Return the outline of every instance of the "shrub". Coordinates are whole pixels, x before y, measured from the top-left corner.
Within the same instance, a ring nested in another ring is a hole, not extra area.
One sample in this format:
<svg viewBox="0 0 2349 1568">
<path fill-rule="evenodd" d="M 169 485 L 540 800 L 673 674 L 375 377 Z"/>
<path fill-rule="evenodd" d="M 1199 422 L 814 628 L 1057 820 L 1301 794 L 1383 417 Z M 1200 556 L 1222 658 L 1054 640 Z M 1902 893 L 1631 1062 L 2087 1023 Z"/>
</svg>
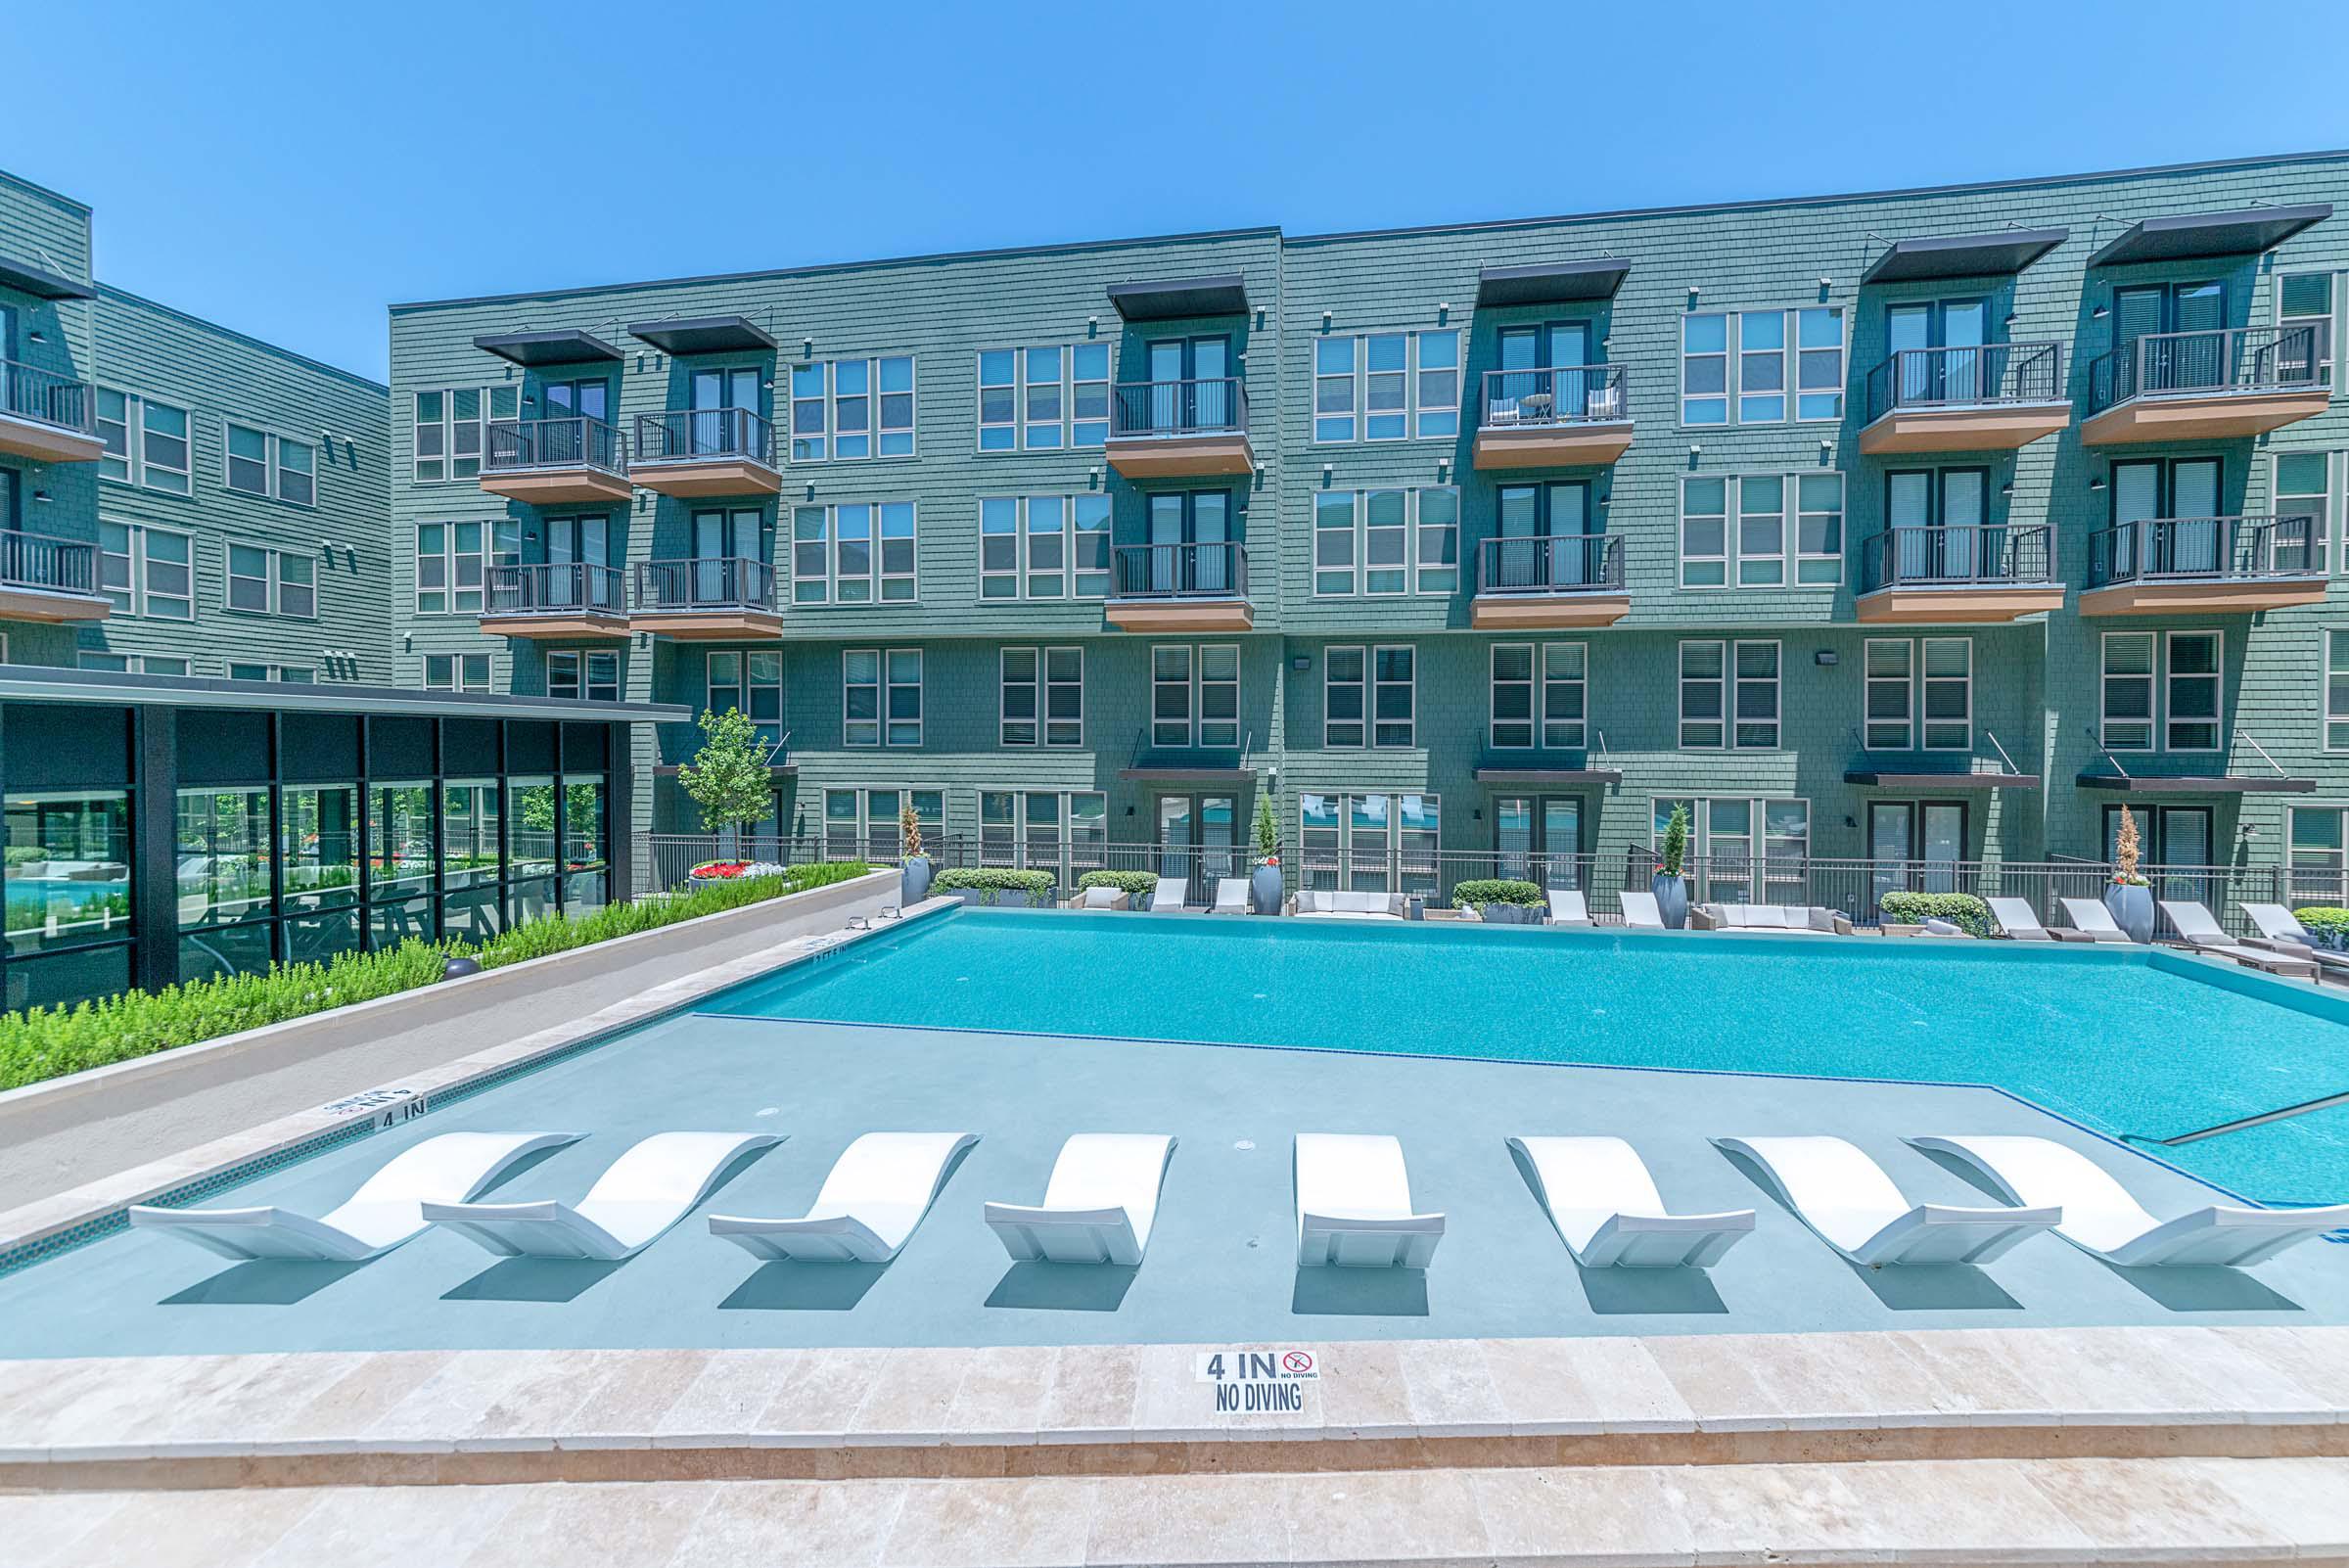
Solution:
<svg viewBox="0 0 2349 1568">
<path fill-rule="evenodd" d="M 1474 879 L 1457 882 L 1452 891 L 1453 903 L 1477 908 L 1492 903 L 1543 906 L 1546 900 L 1542 889 L 1531 881 L 1504 879 Z"/>
<path fill-rule="evenodd" d="M 2293 910 L 2294 915 L 2305 930 L 2316 936 L 2349 935 L 2349 908 L 2326 906 L 2316 906 Z"/>
<path fill-rule="evenodd" d="M 1083 872 L 1076 883 L 1078 894 L 1095 888 L 1110 888 L 1125 892 L 1135 901 L 1155 892 L 1159 880 L 1155 873 L 1143 871 L 1124 871 L 1101 869 Z"/>
<path fill-rule="evenodd" d="M 28 864 L 45 862 L 53 857 L 52 852 L 40 846 L 10 846 L 0 855 L 0 861 L 4 861 L 6 867 L 13 868 Z"/>
<path fill-rule="evenodd" d="M 1991 924 L 1988 907 L 1980 898 L 1969 894 L 1898 891 L 1884 894 L 1878 904 L 1885 918 L 1896 923 L 1918 924 L 1928 918 L 1937 918 L 1957 926 L 1970 936 L 1982 939 L 1990 934 Z"/>
<path fill-rule="evenodd" d="M 1675 806 L 1668 821 L 1661 851 L 1661 873 L 1668 877 L 1678 877 L 1682 874 L 1691 825 L 1688 807 L 1682 804 Z"/>
<path fill-rule="evenodd" d="M 1010 891 L 1025 892 L 1036 904 L 1049 904 L 1056 881 L 1050 872 L 1039 870 L 1017 870 L 999 867 L 958 868 L 941 872 L 932 889 L 937 894 L 971 892 L 981 895 L 978 901 L 985 904 L 994 904 L 1000 893 Z"/>
</svg>

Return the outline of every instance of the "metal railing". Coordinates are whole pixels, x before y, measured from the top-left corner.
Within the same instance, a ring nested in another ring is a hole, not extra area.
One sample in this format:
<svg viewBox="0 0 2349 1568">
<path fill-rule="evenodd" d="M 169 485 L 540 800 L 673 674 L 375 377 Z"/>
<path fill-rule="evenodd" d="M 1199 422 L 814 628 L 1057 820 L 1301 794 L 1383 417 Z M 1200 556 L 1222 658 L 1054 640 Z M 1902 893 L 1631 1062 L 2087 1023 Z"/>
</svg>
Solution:
<svg viewBox="0 0 2349 1568">
<path fill-rule="evenodd" d="M 2135 396 L 2306 390 L 2326 385 L 2328 322 L 2307 322 L 2294 325 L 2223 329 L 2143 335 L 2096 359 L 2091 365 L 2089 410 L 2092 415 Z"/>
<path fill-rule="evenodd" d="M 624 470 L 623 444 L 618 432 L 606 422 L 582 415 L 536 420 L 493 421 L 487 428 L 488 440 L 483 473 L 587 467 L 619 475 Z"/>
<path fill-rule="evenodd" d="M 1247 398 L 1241 379 L 1229 377 L 1175 381 L 1160 381 L 1121 384 L 1115 389 L 1112 438 L 1137 438 L 1235 433 L 1247 430 Z"/>
<path fill-rule="evenodd" d="M 594 612 L 617 614 L 623 610 L 622 577 L 617 568 L 574 562 L 491 566 L 486 573 L 486 616 Z"/>
<path fill-rule="evenodd" d="M 60 373 L 14 361 L 0 360 L 0 413 L 86 435 L 95 434 L 95 400 L 91 385 Z"/>
<path fill-rule="evenodd" d="M 2093 585 L 2160 579 L 2212 580 L 2313 576 L 2325 571 L 2325 540 L 2313 516 L 2300 515 L 2280 517 L 2227 517 L 2145 520 L 2109 525 L 2090 535 L 2089 581 Z"/>
<path fill-rule="evenodd" d="M 745 459 L 772 467 L 774 462 L 772 422 L 748 408 L 674 410 L 637 416 L 631 458 L 635 464 L 731 459 Z"/>
<path fill-rule="evenodd" d="M 1550 594 L 1621 590 L 1625 580 L 1623 536 L 1606 534 L 1564 534 L 1560 535 L 1491 537 L 1479 542 L 1476 591 L 1480 595 L 1506 594 Z"/>
<path fill-rule="evenodd" d="M 95 545 L 86 541 L 75 541 L 10 530 L 0 530 L 0 583 L 93 595 L 98 593 Z"/>
<path fill-rule="evenodd" d="M 2052 581 L 2052 529 L 2046 525 L 1952 525 L 1892 527 L 1863 542 L 1861 591 L 1908 585 L 2049 583 Z"/>
<path fill-rule="evenodd" d="M 1486 429 L 1536 428 L 1586 423 L 1629 421 L 1626 370 L 1622 365 L 1600 364 L 1538 369 L 1487 371 L 1483 377 L 1483 396 L 1479 405 L 1479 426 Z"/>
<path fill-rule="evenodd" d="M 639 564 L 635 570 L 634 609 L 645 612 L 737 609 L 773 610 L 775 602 L 776 576 L 772 564 L 753 558 L 727 557 L 653 561 Z"/>
<path fill-rule="evenodd" d="M 1869 422 L 1899 408 L 2062 401 L 2063 395 L 2060 344 L 2049 342 L 1899 349 L 1869 371 L 1866 384 L 1866 417 Z"/>
<path fill-rule="evenodd" d="M 1237 541 L 1120 546 L 1114 552 L 1115 597 L 1122 599 L 1214 598 L 1245 598 L 1248 592 L 1246 552 Z"/>
</svg>

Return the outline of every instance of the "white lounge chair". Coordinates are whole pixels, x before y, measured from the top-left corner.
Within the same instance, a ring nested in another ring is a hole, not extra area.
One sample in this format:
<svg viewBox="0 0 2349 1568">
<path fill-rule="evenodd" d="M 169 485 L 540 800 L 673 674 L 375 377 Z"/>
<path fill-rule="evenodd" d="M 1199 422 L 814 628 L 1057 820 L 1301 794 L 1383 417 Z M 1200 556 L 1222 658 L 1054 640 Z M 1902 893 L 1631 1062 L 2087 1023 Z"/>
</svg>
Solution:
<svg viewBox="0 0 2349 1568">
<path fill-rule="evenodd" d="M 1648 1170 L 1631 1143 L 1612 1136 L 1511 1136 L 1507 1142 L 1525 1156 L 1535 1172 L 1538 1194 L 1570 1254 L 1584 1267 L 1711 1267 L 1755 1226 L 1753 1210 L 1698 1215 L 1669 1214 Z"/>
<path fill-rule="evenodd" d="M 2260 936 L 2250 940 L 2249 945 L 2264 947 L 2314 963 L 2321 969 L 2349 974 L 2349 954 L 2319 945 L 2314 937 L 2283 904 L 2243 902 L 2238 904 L 2260 930 Z"/>
<path fill-rule="evenodd" d="M 2061 1222 L 2062 1210 L 2055 1206 L 2024 1208 L 1911 1205 L 1873 1158 L 1842 1138 L 1817 1135 L 1712 1139 L 1717 1147 L 1742 1154 L 1767 1170 L 1803 1222 L 1838 1251 L 1863 1266 L 1980 1264 L 1995 1260 L 2022 1240 Z"/>
<path fill-rule="evenodd" d="M 837 1160 L 805 1218 L 771 1219 L 712 1215 L 711 1231 L 765 1261 L 888 1263 L 902 1248 L 933 1203 L 952 1157 L 978 1140 L 972 1133 L 869 1132 L 854 1139 Z"/>
<path fill-rule="evenodd" d="M 685 1216 L 740 1156 L 781 1142 L 777 1134 L 672 1130 L 644 1137 L 611 1164 L 576 1208 L 558 1201 L 512 1203 L 428 1202 L 422 1206 L 425 1220 L 464 1236 L 497 1256 L 620 1261 L 640 1251 Z"/>
<path fill-rule="evenodd" d="M 2233 959 L 2239 964 L 2281 976 L 2314 979 L 2318 969 L 2313 959 L 2246 945 L 2236 942 L 2200 903 L 2187 900 L 2161 900 L 2159 906 L 2183 939 L 2197 951 Z"/>
<path fill-rule="evenodd" d="M 2133 940 L 2117 924 L 2104 904 L 2098 899 L 2064 898 L 2060 899 L 2075 929 L 2088 940 L 2110 944 L 2128 944 Z"/>
<path fill-rule="evenodd" d="M 1189 881 L 1185 876 L 1160 876 L 1150 898 L 1149 908 L 1151 912 L 1179 912 L 1192 907 L 1187 903 Z"/>
<path fill-rule="evenodd" d="M 582 1134 L 547 1132 L 449 1132 L 425 1139 L 385 1164 L 343 1205 L 316 1219 L 272 1206 L 232 1209 L 183 1210 L 132 1205 L 127 1214 L 131 1226 L 169 1233 L 219 1255 L 242 1261 L 269 1259 L 354 1263 L 375 1257 L 420 1234 L 429 1224 L 420 1208 L 426 1201 L 465 1199 L 482 1190 L 517 1161 L 540 1151 L 576 1142 Z"/>
<path fill-rule="evenodd" d="M 1546 890 L 1549 919 L 1551 925 L 1586 927 L 1593 924 L 1589 912 L 1586 896 L 1582 891 L 1574 889 L 1551 888 Z"/>
<path fill-rule="evenodd" d="M 1250 884 L 1248 878 L 1223 878 L 1217 881 L 1213 912 L 1219 914 L 1248 914 L 1250 906 Z"/>
<path fill-rule="evenodd" d="M 1945 1153 L 1968 1163 L 2014 1202 L 2062 1208 L 2056 1233 L 2085 1251 L 2119 1266 L 2241 1266 L 2262 1262 L 2298 1243 L 2349 1224 L 2349 1206 L 2273 1210 L 2212 1205 L 2158 1222 L 2107 1171 L 2080 1151 L 2043 1137 L 2018 1135 L 1916 1136 L 1906 1140 L 1921 1150 Z"/>
<path fill-rule="evenodd" d="M 1166 1169 L 1175 1143 L 1172 1135 L 1090 1133 L 1068 1137 L 1057 1155 L 1040 1207 L 988 1201 L 983 1216 L 1015 1261 L 1139 1266 L 1147 1245 Z"/>
<path fill-rule="evenodd" d="M 2051 942 L 2061 940 L 2088 940 L 2083 933 L 2044 927 L 2028 899 L 2020 898 L 1994 898 L 1985 900 L 2004 938 L 2021 942 Z"/>
<path fill-rule="evenodd" d="M 1097 911 L 1124 910 L 1129 906 L 1131 897 L 1123 889 L 1097 886 L 1082 891 L 1066 902 L 1065 908 Z"/>
<path fill-rule="evenodd" d="M 1445 1216 L 1413 1213 L 1401 1143 L 1392 1135 L 1297 1133 L 1293 1144 L 1299 1267 L 1427 1268 L 1444 1232 Z"/>
<path fill-rule="evenodd" d="M 1668 930 L 1663 920 L 1657 900 L 1653 893 L 1625 890 L 1619 897 L 1627 927 L 1645 930 Z"/>
</svg>

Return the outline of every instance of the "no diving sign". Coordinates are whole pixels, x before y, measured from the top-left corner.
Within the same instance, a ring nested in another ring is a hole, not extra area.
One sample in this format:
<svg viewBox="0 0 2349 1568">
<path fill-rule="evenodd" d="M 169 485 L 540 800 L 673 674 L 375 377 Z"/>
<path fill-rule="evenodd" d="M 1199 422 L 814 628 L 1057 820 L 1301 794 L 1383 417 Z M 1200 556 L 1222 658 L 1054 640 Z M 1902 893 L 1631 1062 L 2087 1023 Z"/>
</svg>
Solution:
<svg viewBox="0 0 2349 1568">
<path fill-rule="evenodd" d="M 1305 1407 L 1305 1384 L 1319 1377 L 1318 1352 L 1301 1347 L 1275 1347 L 1265 1349 L 1201 1352 L 1196 1360 L 1196 1380 L 1214 1385 L 1214 1407 L 1217 1414 L 1276 1414 L 1302 1411 Z"/>
</svg>

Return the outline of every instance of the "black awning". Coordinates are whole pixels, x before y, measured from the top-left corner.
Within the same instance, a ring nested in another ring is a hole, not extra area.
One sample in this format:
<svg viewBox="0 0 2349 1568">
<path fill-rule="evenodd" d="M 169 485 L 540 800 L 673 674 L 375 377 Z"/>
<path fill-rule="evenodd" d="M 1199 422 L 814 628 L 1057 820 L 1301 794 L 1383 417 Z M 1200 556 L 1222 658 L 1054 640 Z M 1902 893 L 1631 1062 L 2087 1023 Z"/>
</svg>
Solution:
<svg viewBox="0 0 2349 1568">
<path fill-rule="evenodd" d="M 621 350 L 593 335 L 580 329 L 477 336 L 475 346 L 518 365 L 531 367 L 599 361 L 621 361 L 625 358 Z"/>
<path fill-rule="evenodd" d="M 1476 304 L 1481 307 L 1612 300 L 1631 268 L 1628 259 L 1600 258 L 1487 268 L 1480 271 Z"/>
<path fill-rule="evenodd" d="M 1963 235 L 1911 238 L 1895 241 L 1862 275 L 1865 284 L 2018 274 L 2066 240 L 2070 232 L 2062 227 Z"/>
<path fill-rule="evenodd" d="M 1855 769 L 1844 773 L 1845 783 L 1865 787 L 1919 791 L 1983 790 L 2002 788 L 2040 788 L 2043 779 L 2037 774 L 1943 770 L 1920 772 L 1902 772 Z"/>
<path fill-rule="evenodd" d="M 2332 215 L 2331 204 L 2323 203 L 2142 219 L 2094 254 L 2087 264 L 2096 266 L 2234 255 L 2263 252 Z"/>
<path fill-rule="evenodd" d="M 1242 275 L 1234 273 L 1183 279 L 1160 280 L 1109 285 L 1107 292 L 1111 304 L 1128 321 L 1246 314 L 1250 306 Z"/>
<path fill-rule="evenodd" d="M 2296 794 L 2314 793 L 2318 787 L 2316 779 L 2276 775 L 2141 775 L 2130 777 L 2110 773 L 2079 773 L 2076 782 L 2079 788 L 2132 794 L 2192 794 L 2236 795 L 2272 793 Z"/>
<path fill-rule="evenodd" d="M 1236 785 L 1256 777 L 1257 769 L 1251 766 L 1170 765 L 1137 765 L 1120 768 L 1118 776 L 1123 781 L 1161 785 Z"/>
<path fill-rule="evenodd" d="M 44 300 L 88 300 L 96 298 L 94 289 L 76 282 L 61 274 L 35 264 L 0 255 L 0 286 Z"/>
<path fill-rule="evenodd" d="M 1474 770 L 1475 781 L 1481 784 L 1511 786 L 1575 785 L 1609 785 L 1622 783 L 1624 775 L 1621 770 L 1601 768 L 1564 769 L 1480 767 Z"/>
<path fill-rule="evenodd" d="M 629 325 L 628 333 L 675 357 L 738 351 L 774 350 L 777 346 L 776 341 L 757 324 L 738 314 L 643 322 Z"/>
</svg>

